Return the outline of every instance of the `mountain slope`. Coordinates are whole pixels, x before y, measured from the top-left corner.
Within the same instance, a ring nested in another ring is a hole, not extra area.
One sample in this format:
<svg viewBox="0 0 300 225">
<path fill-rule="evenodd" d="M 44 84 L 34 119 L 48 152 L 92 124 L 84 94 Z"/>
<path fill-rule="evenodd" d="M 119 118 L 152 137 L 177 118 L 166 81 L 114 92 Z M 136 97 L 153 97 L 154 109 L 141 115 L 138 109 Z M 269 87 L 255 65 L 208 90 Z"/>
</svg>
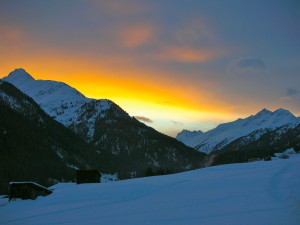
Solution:
<svg viewBox="0 0 300 225">
<path fill-rule="evenodd" d="M 290 148 L 295 148 L 300 147 L 300 124 L 288 124 L 286 125 L 282 126 L 273 130 L 267 130 L 267 129 L 255 131 L 248 135 L 237 139 L 220 150 L 221 152 L 232 151 L 244 150 L 253 149 L 277 149 L 278 153 L 282 151 L 278 151 L 280 149 L 284 150 Z"/>
<path fill-rule="evenodd" d="M 218 166 L 173 175 L 127 180 L 103 184 L 87 184 L 83 185 L 67 184 L 60 184 L 53 186 L 54 193 L 46 197 L 41 197 L 34 201 L 28 201 L 3 202 L 0 211 L 0 224 L 98 224 L 157 224 L 162 225 L 166 224 L 213 225 L 227 224 L 234 225 L 248 224 L 263 225 L 269 224 L 276 225 L 286 224 L 291 225 L 298 225 L 300 220 L 299 208 L 300 194 L 300 179 L 299 175 L 300 165 L 299 154 L 294 154 L 290 159 L 267 162 L 259 162 Z"/>
<path fill-rule="evenodd" d="M 177 134 L 176 139 L 181 142 L 184 143 L 191 138 L 196 137 L 194 136 L 198 136 L 202 134 L 203 134 L 203 132 L 199 130 L 200 131 L 190 131 L 183 129 L 185 130 L 183 130 L 179 133 Z"/>
<path fill-rule="evenodd" d="M 92 145 L 88 144 L 64 126 L 54 120 L 49 116 L 29 97 L 20 92 L 17 88 L 8 83 L 0 81 L 0 155 L 0 192 L 6 192 L 7 186 L 9 181 L 15 181 L 34 180 L 46 186 L 63 180 L 68 181 L 74 180 L 75 176 L 74 169 L 80 168 L 81 169 L 95 168 L 100 161 L 95 159 L 98 157 Z"/>
<path fill-rule="evenodd" d="M 287 124 L 295 124 L 300 123 L 300 118 L 296 117 L 288 111 L 283 109 L 279 109 L 273 112 L 265 109 L 255 115 L 244 119 L 239 119 L 235 121 L 227 123 L 221 124 L 215 128 L 202 134 L 185 139 L 185 144 L 189 146 L 193 147 L 202 152 L 209 153 L 217 151 L 223 148 L 230 143 L 235 140 L 241 137 L 246 136 L 256 131 L 256 140 L 263 134 L 268 131 L 270 131 Z"/>
<path fill-rule="evenodd" d="M 143 176 L 148 167 L 152 167 L 155 171 L 161 168 L 172 172 L 176 172 L 203 167 L 204 154 L 198 152 L 186 146 L 172 138 L 162 134 L 131 117 L 117 105 L 111 101 L 107 100 L 99 100 L 87 98 L 73 88 L 61 82 L 38 80 L 33 79 L 27 72 L 22 69 L 17 69 L 4 78 L 3 80 L 11 83 L 35 100 L 45 112 L 56 120 L 72 130 L 88 142 L 95 146 L 96 152 L 109 160 L 106 160 L 104 169 L 110 168 L 110 172 L 118 172 L 119 178 L 125 178 Z"/>
<path fill-rule="evenodd" d="M 94 130 L 94 124 L 95 118 L 90 114 L 83 116 L 82 114 L 92 105 L 97 114 L 99 115 L 110 107 L 111 102 L 107 100 L 96 100 L 87 98 L 75 89 L 62 82 L 51 81 L 47 80 L 36 80 L 32 77 L 23 69 L 17 69 L 12 72 L 6 77 L 1 80 L 11 83 L 27 95 L 34 99 L 46 113 L 67 127 L 71 126 L 74 127 L 84 127 L 80 133 L 84 138 L 89 140 L 92 138 Z"/>
<path fill-rule="evenodd" d="M 216 152 L 213 156 L 213 160 L 212 165 L 218 165 L 223 164 L 234 163 L 247 162 L 251 158 L 263 158 L 271 156 L 275 153 L 279 153 L 283 152 L 288 149 L 293 149 L 298 152 L 300 151 L 300 124 L 296 125 L 292 124 L 288 124 L 271 131 L 266 132 L 257 138 L 252 138 L 256 136 L 256 131 L 247 136 L 242 137 L 234 141 L 220 150 Z"/>
</svg>

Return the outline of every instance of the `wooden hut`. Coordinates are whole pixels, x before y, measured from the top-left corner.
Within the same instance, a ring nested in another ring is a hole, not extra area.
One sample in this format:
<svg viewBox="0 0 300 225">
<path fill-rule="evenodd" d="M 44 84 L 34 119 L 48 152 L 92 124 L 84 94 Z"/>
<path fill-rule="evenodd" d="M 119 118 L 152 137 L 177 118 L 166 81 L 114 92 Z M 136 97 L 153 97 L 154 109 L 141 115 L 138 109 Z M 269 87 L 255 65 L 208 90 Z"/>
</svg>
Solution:
<svg viewBox="0 0 300 225">
<path fill-rule="evenodd" d="M 33 200 L 37 198 L 37 196 L 46 196 L 52 193 L 52 191 L 45 187 L 36 183 L 32 182 L 10 182 L 9 185 L 9 200 L 14 199 L 12 198 L 31 199 Z"/>
<path fill-rule="evenodd" d="M 76 171 L 77 175 L 77 184 L 86 183 L 100 183 L 101 174 L 100 173 L 98 170 L 78 170 Z"/>
</svg>

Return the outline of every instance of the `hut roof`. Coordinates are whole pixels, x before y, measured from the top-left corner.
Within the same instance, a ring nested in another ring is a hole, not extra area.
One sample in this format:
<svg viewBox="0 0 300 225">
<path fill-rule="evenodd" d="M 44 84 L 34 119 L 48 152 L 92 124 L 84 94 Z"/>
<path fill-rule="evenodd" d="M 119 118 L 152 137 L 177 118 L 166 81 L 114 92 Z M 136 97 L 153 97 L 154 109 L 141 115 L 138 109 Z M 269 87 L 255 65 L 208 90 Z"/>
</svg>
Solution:
<svg viewBox="0 0 300 225">
<path fill-rule="evenodd" d="M 40 188 L 44 189 L 52 193 L 52 190 L 49 189 L 41 185 L 34 182 L 29 181 L 25 181 L 23 182 L 9 182 L 9 185 L 20 184 L 30 184 L 34 186 L 36 186 Z"/>
</svg>

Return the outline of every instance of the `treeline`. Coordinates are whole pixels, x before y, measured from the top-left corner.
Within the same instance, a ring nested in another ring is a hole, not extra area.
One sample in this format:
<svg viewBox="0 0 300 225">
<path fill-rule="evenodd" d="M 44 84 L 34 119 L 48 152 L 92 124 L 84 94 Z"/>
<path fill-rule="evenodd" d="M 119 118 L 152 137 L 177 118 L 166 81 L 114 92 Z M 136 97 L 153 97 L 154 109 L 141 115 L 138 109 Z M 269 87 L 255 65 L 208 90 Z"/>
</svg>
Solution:
<svg viewBox="0 0 300 225">
<path fill-rule="evenodd" d="M 151 176 L 165 175 L 172 174 L 172 172 L 167 168 L 168 169 L 158 168 L 155 172 L 153 168 L 152 170 L 152 167 L 148 167 L 145 174 L 146 177 Z"/>
</svg>

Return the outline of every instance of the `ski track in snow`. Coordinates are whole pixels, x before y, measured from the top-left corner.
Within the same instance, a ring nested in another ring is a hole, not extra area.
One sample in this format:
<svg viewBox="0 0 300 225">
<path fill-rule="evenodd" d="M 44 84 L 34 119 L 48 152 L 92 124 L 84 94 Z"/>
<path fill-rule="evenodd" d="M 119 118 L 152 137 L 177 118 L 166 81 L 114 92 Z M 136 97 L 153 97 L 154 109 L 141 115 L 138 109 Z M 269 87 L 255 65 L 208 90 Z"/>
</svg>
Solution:
<svg viewBox="0 0 300 225">
<path fill-rule="evenodd" d="M 127 180 L 108 183 L 94 184 L 59 184 L 51 187 L 55 189 L 53 194 L 46 197 L 40 197 L 36 200 L 18 200 L 0 206 L 0 224 L 131 224 L 219 224 L 239 225 L 244 224 L 279 224 L 298 225 L 300 220 L 300 178 L 299 174 L 300 168 L 300 155 L 295 154 L 289 159 L 284 159 L 267 162 L 262 161 L 258 162 L 217 166 L 171 175 Z"/>
</svg>

